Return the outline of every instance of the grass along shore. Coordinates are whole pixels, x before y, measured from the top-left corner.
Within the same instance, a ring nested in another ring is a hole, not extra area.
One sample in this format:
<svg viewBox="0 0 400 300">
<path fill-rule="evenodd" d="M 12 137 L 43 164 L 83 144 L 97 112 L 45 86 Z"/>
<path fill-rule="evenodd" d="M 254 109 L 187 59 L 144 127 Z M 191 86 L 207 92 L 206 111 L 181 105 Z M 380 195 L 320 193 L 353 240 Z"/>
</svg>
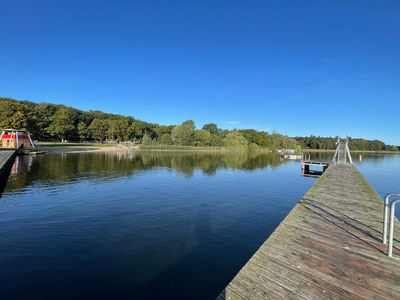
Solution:
<svg viewBox="0 0 400 300">
<path fill-rule="evenodd" d="M 200 146 L 192 146 L 170 145 L 140 145 L 137 150 L 165 151 L 177 151 L 196 152 L 200 151 L 209 152 L 230 152 L 247 151 L 251 151 L 264 152 L 268 153 L 272 152 L 270 148 L 254 147 L 251 146 L 234 148 L 226 147 L 222 147 Z"/>
<path fill-rule="evenodd" d="M 246 147 L 240 147 L 236 148 L 226 147 L 196 146 L 166 145 L 134 145 L 129 148 L 126 144 L 102 143 L 72 143 L 50 142 L 37 142 L 35 144 L 37 149 L 49 153 L 73 153 L 100 152 L 125 152 L 130 150 L 139 151 L 148 151 L 193 152 L 239 152 L 248 151 L 264 153 L 269 153 L 274 152 L 270 149 L 251 145 Z"/>
<path fill-rule="evenodd" d="M 131 150 L 140 151 L 163 151 L 204 152 L 229 152 L 250 151 L 268 153 L 274 152 L 273 149 L 258 147 L 250 145 L 246 147 L 233 148 L 225 147 L 197 146 L 166 145 L 135 145 L 129 148 L 125 144 L 105 143 L 72 143 L 50 142 L 37 142 L 35 144 L 38 150 L 44 151 L 48 153 L 71 153 L 100 152 L 122 152 Z M 351 150 L 352 153 L 400 154 L 400 151 L 379 151 L 357 150 Z M 336 150 L 328 149 L 301 149 L 302 153 L 314 153 L 318 152 L 323 153 L 334 153 Z"/>
</svg>

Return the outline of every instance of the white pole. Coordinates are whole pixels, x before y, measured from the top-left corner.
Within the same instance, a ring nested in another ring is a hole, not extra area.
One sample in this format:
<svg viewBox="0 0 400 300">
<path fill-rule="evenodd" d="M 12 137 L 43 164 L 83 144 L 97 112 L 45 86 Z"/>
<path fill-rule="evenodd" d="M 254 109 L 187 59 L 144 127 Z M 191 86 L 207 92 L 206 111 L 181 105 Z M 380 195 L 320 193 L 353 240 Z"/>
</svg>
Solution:
<svg viewBox="0 0 400 300">
<path fill-rule="evenodd" d="M 35 148 L 35 146 L 28 132 L 27 135 L 30 141 L 33 148 Z"/>
<path fill-rule="evenodd" d="M 346 146 L 346 150 L 349 157 L 349 160 L 352 165 L 353 163 L 352 158 L 350 152 L 349 147 L 347 142 Z"/>
<path fill-rule="evenodd" d="M 393 243 L 394 222 L 394 216 L 395 204 L 393 205 L 394 202 L 396 202 L 395 200 L 392 204 L 390 208 L 390 216 L 389 233 L 388 249 L 388 253 L 387 253 L 389 257 L 392 257 Z"/>
<path fill-rule="evenodd" d="M 16 147 L 13 147 L 17 149 L 19 148 L 19 146 L 18 131 L 15 131 L 16 141 L 17 145 L 16 143 Z"/>
<path fill-rule="evenodd" d="M 3 136 L 5 133 L 5 131 L 3 131 L 0 136 L 0 144 L 1 142 L 0 147 L 2 147 L 2 140 Z"/>
<path fill-rule="evenodd" d="M 337 146 L 333 160 L 336 164 L 337 161 L 337 158 L 339 150 L 339 146 L 340 146 L 338 142 L 337 143 L 336 142 Z"/>
<path fill-rule="evenodd" d="M 390 194 L 389 194 L 385 196 L 384 201 L 384 216 L 383 229 L 383 233 L 382 242 L 383 244 L 387 244 L 387 230 L 389 209 L 389 204 Z"/>
</svg>

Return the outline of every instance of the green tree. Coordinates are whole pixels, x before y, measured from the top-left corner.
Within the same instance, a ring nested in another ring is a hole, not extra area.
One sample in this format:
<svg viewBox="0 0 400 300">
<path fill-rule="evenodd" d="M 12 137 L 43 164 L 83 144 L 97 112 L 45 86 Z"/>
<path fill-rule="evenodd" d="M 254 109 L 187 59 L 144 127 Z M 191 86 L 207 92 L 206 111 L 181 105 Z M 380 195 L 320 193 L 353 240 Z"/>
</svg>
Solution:
<svg viewBox="0 0 400 300">
<path fill-rule="evenodd" d="M 51 125 L 47 128 L 47 132 L 52 136 L 64 142 L 68 138 L 72 136 L 76 128 L 74 124 L 74 118 L 73 113 L 71 109 L 64 107 L 59 108 L 54 115 Z"/>
<path fill-rule="evenodd" d="M 161 144 L 168 145 L 172 144 L 172 138 L 170 134 L 166 133 L 162 135 L 160 141 Z"/>
<path fill-rule="evenodd" d="M 57 106 L 53 104 L 45 103 L 39 103 L 33 106 L 33 111 L 35 122 L 35 126 L 31 127 L 30 131 L 36 139 L 43 141 L 50 140 L 52 136 L 48 134 L 47 128 L 51 125 L 54 116 L 57 110 Z"/>
<path fill-rule="evenodd" d="M 217 135 L 221 134 L 220 133 L 220 130 L 218 129 L 217 125 L 213 123 L 208 123 L 210 124 L 205 124 L 202 129 L 207 131 L 212 134 Z"/>
<path fill-rule="evenodd" d="M 142 143 L 144 145 L 151 145 L 155 144 L 155 142 L 151 137 L 150 135 L 146 134 L 143 136 Z"/>
<path fill-rule="evenodd" d="M 105 141 L 107 138 L 107 133 L 109 128 L 109 124 L 107 120 L 103 119 L 99 119 L 95 118 L 91 123 L 88 128 L 88 132 L 89 132 L 92 139 L 96 141 L 101 142 Z"/>
<path fill-rule="evenodd" d="M 32 125 L 31 115 L 28 106 L 24 103 L 13 101 L 11 99 L 8 99 L 0 101 L 0 127 L 2 128 L 29 129 L 30 125 Z"/>
<path fill-rule="evenodd" d="M 238 132 L 242 134 L 245 138 L 249 144 L 253 143 L 263 147 L 267 147 L 272 145 L 270 145 L 270 140 L 268 135 L 266 132 L 262 132 L 251 129 L 245 129 L 241 130 L 238 130 Z"/>
<path fill-rule="evenodd" d="M 125 141 L 129 140 L 129 124 L 127 120 L 123 119 L 115 119 L 117 120 L 112 120 L 109 122 L 109 126 L 107 132 L 107 134 L 110 140 Z"/>
<path fill-rule="evenodd" d="M 140 140 L 144 137 L 143 136 L 147 134 L 148 135 L 152 138 L 155 138 L 157 135 L 154 130 L 154 126 L 151 125 L 151 124 L 141 121 L 135 121 L 133 125 L 133 129 L 134 137 L 135 139 Z"/>
<path fill-rule="evenodd" d="M 83 122 L 79 122 L 77 126 L 78 134 L 79 135 L 79 139 L 81 142 L 87 140 L 88 138 L 88 130 L 87 125 Z"/>
<path fill-rule="evenodd" d="M 27 118 L 26 114 L 22 111 L 16 111 L 11 120 L 10 124 L 12 128 L 22 129 L 26 129 L 28 124 Z"/>
<path fill-rule="evenodd" d="M 108 139 L 121 141 L 134 140 L 142 140 L 144 135 L 148 135 L 153 141 L 158 141 L 166 144 L 171 143 L 170 138 L 175 144 L 184 145 L 200 145 L 223 146 L 225 141 L 221 140 L 227 137 L 230 132 L 218 128 L 216 124 L 212 123 L 204 125 L 202 129 L 210 133 L 210 137 L 201 131 L 195 131 L 195 125 L 193 121 L 189 120 L 178 126 L 167 126 L 154 124 L 135 119 L 131 117 L 106 113 L 99 111 L 83 111 L 60 105 L 45 103 L 36 103 L 0 97 L 0 128 L 10 128 L 25 129 L 29 131 L 34 139 L 42 141 L 62 140 L 79 141 L 90 140 L 103 141 Z M 245 138 L 248 144 L 253 144 L 252 149 L 256 145 L 273 149 L 291 148 L 336 149 L 336 138 L 315 136 L 291 138 L 275 132 L 271 134 L 251 129 L 236 130 Z M 392 151 L 400 151 L 399 145 L 387 145 L 383 142 L 378 140 L 368 140 L 360 138 L 350 138 L 349 146 L 351 150 Z"/>
<path fill-rule="evenodd" d="M 236 131 L 231 131 L 233 132 L 229 132 L 223 140 L 223 143 L 225 147 L 232 148 L 241 148 L 247 146 L 248 144 L 247 140 L 244 138 L 242 134 Z"/>
<path fill-rule="evenodd" d="M 193 144 L 196 146 L 210 146 L 211 142 L 211 136 L 210 132 L 202 129 L 200 130 L 196 130 L 194 134 L 194 140 Z"/>
<path fill-rule="evenodd" d="M 173 127 L 174 126 L 166 126 L 162 125 L 159 125 L 155 126 L 154 130 L 157 135 L 157 137 L 161 137 L 165 134 L 171 134 Z"/>
<path fill-rule="evenodd" d="M 223 141 L 221 137 L 219 135 L 211 134 L 210 139 L 210 146 L 217 147 L 222 147 L 223 145 Z"/>
<path fill-rule="evenodd" d="M 290 138 L 287 136 L 275 132 L 271 134 L 270 139 L 271 139 L 272 147 L 276 149 L 298 149 L 299 147 L 299 143 L 294 139 Z"/>
<path fill-rule="evenodd" d="M 173 128 L 171 136 L 172 136 L 172 140 L 174 144 L 187 146 L 192 144 L 195 127 L 195 125 L 193 121 L 189 120 L 184 122 L 183 121 L 182 125 L 178 125 Z"/>
</svg>

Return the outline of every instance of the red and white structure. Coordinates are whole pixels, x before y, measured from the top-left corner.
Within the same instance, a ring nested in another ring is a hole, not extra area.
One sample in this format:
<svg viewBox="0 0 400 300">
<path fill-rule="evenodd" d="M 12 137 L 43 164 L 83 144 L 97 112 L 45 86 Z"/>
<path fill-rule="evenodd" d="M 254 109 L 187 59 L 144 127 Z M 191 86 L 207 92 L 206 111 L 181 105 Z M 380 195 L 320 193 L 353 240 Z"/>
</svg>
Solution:
<svg viewBox="0 0 400 300">
<path fill-rule="evenodd" d="M 35 148 L 35 146 L 30 136 L 27 132 L 23 130 L 11 129 L 4 129 L 0 136 L 1 146 L 3 148 L 12 149 L 16 149 Z"/>
</svg>

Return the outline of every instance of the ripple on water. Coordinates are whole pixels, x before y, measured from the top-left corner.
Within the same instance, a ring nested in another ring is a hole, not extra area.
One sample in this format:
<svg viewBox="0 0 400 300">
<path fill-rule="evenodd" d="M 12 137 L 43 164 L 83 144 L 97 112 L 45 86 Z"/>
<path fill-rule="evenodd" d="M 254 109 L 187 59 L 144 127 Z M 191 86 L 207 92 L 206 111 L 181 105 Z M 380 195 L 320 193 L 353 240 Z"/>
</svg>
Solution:
<svg viewBox="0 0 400 300">
<path fill-rule="evenodd" d="M 247 155 L 141 153 L 129 157 L 97 154 L 57 155 L 42 156 L 18 165 L 28 167 L 12 175 L 0 202 L 0 287 L 4 298 L 45 298 L 50 299 L 93 298 L 97 299 L 126 298 L 144 299 L 150 295 L 172 299 L 213 299 L 288 213 L 298 200 L 316 181 L 301 177 L 299 163 L 280 160 L 268 154 Z M 395 190 L 399 181 L 400 157 L 366 156 L 358 166 L 378 191 Z"/>
</svg>

